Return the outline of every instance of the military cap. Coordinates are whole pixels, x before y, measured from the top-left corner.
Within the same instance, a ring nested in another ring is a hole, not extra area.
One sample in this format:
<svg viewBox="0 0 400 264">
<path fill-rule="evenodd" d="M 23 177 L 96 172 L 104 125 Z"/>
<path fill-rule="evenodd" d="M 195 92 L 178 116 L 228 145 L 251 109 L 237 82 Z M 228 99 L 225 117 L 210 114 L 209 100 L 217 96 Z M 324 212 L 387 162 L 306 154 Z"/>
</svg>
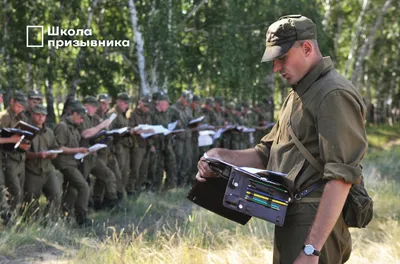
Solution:
<svg viewBox="0 0 400 264">
<path fill-rule="evenodd" d="M 25 94 L 23 92 L 19 91 L 15 91 L 12 95 L 11 98 L 15 100 L 14 101 L 21 103 L 23 106 L 27 106 L 27 98 Z"/>
<path fill-rule="evenodd" d="M 110 102 L 111 100 L 108 94 L 100 94 L 97 96 L 97 100 L 100 102 Z"/>
<path fill-rule="evenodd" d="M 71 113 L 71 114 L 75 112 L 81 115 L 86 115 L 86 110 L 82 104 L 78 101 L 73 101 L 69 106 Z"/>
<path fill-rule="evenodd" d="M 216 96 L 215 99 L 215 103 L 218 103 L 222 106 L 224 106 L 224 99 L 220 96 Z"/>
<path fill-rule="evenodd" d="M 170 101 L 167 93 L 165 92 L 156 92 L 154 93 L 153 93 L 152 97 L 154 101 L 168 101 L 168 102 Z"/>
<path fill-rule="evenodd" d="M 145 105 L 143 106 L 149 107 L 151 103 L 151 101 L 152 101 L 150 96 L 148 95 L 146 95 L 142 97 L 141 96 L 140 101 Z"/>
<path fill-rule="evenodd" d="M 235 108 L 235 104 L 232 102 L 228 102 L 230 103 L 227 103 L 225 107 L 230 110 L 236 109 Z"/>
<path fill-rule="evenodd" d="M 194 95 L 192 101 L 195 102 L 200 103 L 201 101 L 201 99 L 199 95 Z"/>
<path fill-rule="evenodd" d="M 42 100 L 43 96 L 42 95 L 39 91 L 35 90 L 31 90 L 29 91 L 28 92 L 28 99 L 33 99 Z"/>
<path fill-rule="evenodd" d="M 183 97 L 186 101 L 191 102 L 192 102 L 193 98 L 193 95 L 191 91 L 186 90 L 182 92 L 181 97 Z"/>
<path fill-rule="evenodd" d="M 128 93 L 124 92 L 122 92 L 117 95 L 117 99 L 127 102 L 130 102 L 131 100 L 131 98 Z"/>
<path fill-rule="evenodd" d="M 87 104 L 97 107 L 99 106 L 99 104 L 96 98 L 92 96 L 88 96 L 83 99 L 83 104 Z"/>
<path fill-rule="evenodd" d="M 214 102 L 213 98 L 207 97 L 205 100 L 205 104 L 210 106 L 214 106 Z"/>
<path fill-rule="evenodd" d="M 317 35 L 316 25 L 308 18 L 304 16 L 300 15 L 290 15 L 279 18 L 279 20 L 270 25 L 266 34 L 266 48 L 263 56 L 261 62 L 271 61 L 282 56 L 288 52 L 295 42 L 299 40 L 303 40 L 316 39 Z"/>
<path fill-rule="evenodd" d="M 47 115 L 48 113 L 46 107 L 41 104 L 38 104 L 34 106 L 32 110 L 33 113 L 39 114 L 43 114 Z"/>
</svg>

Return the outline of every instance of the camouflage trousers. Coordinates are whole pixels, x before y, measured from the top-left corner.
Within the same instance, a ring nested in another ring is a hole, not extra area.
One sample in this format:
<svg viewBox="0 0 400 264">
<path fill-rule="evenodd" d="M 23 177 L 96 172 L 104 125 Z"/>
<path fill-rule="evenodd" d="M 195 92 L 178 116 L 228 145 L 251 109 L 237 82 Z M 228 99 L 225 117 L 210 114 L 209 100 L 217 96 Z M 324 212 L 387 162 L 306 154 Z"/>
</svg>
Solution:
<svg viewBox="0 0 400 264">
<path fill-rule="evenodd" d="M 148 181 L 148 173 L 150 153 L 150 147 L 145 147 L 141 148 L 132 148 L 130 156 L 131 160 L 130 161 L 130 173 L 128 181 L 126 187 L 127 192 L 132 194 L 140 191 L 142 186 Z"/>
<path fill-rule="evenodd" d="M 189 180 L 191 168 L 192 158 L 192 154 L 191 139 L 176 139 L 175 141 L 174 148 L 176 160 L 177 176 L 177 182 L 178 186 L 183 186 L 187 185 Z"/>
</svg>

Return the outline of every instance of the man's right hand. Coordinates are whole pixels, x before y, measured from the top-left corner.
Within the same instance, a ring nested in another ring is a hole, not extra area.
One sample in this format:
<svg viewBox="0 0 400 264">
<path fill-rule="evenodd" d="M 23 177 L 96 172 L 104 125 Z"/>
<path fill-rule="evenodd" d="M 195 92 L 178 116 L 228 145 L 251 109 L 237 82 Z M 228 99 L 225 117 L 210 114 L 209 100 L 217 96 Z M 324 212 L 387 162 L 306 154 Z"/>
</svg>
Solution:
<svg viewBox="0 0 400 264">
<path fill-rule="evenodd" d="M 198 180 L 200 182 L 205 182 L 207 178 L 213 178 L 218 177 L 211 169 L 206 161 L 205 157 L 203 156 L 202 156 L 199 161 L 198 164 L 197 169 L 198 167 L 198 172 L 196 175 L 196 180 Z M 205 154 L 210 157 L 217 158 L 219 159 L 220 158 L 217 152 L 217 149 L 212 149 Z"/>
<path fill-rule="evenodd" d="M 79 149 L 79 153 L 81 153 L 85 154 L 89 152 L 89 149 L 88 148 L 80 147 Z"/>
</svg>

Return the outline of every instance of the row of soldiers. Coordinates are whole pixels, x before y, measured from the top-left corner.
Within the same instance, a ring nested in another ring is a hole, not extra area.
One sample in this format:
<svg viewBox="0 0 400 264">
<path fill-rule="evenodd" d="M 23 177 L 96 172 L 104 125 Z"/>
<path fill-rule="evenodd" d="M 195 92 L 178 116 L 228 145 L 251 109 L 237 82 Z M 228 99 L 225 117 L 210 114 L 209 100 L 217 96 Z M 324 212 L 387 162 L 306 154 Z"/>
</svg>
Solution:
<svg viewBox="0 0 400 264">
<path fill-rule="evenodd" d="M 114 106 L 110 109 L 111 98 L 106 94 L 85 97 L 82 101 L 72 100 L 66 103 L 64 113 L 53 131 L 46 126 L 47 109 L 42 105 L 42 94 L 30 90 L 27 97 L 21 92 L 14 92 L 10 99 L 9 107 L 0 113 L 0 127 L 5 128 L 13 127 L 20 121 L 24 121 L 40 129 L 31 142 L 22 141 L 17 150 L 1 149 L 1 155 L 3 170 L 0 170 L 0 207 L 1 217 L 5 222 L 9 220 L 13 212 L 24 210 L 30 216 L 38 214 L 38 201 L 41 194 L 45 195 L 48 201 L 45 214 L 74 216 L 78 225 L 88 225 L 92 223 L 87 214 L 90 200 L 95 209 L 118 208 L 120 201 L 126 196 L 137 197 L 142 190 L 160 191 L 189 184 L 194 177 L 199 156 L 211 147 L 198 147 L 198 136 L 199 130 L 189 124 L 191 120 L 201 116 L 205 117 L 203 121 L 217 129 L 232 125 L 239 125 L 258 128 L 254 134 L 255 143 L 266 133 L 266 124 L 270 119 L 258 104 L 251 112 L 246 104 L 238 106 L 231 103 L 225 105 L 222 97 L 206 98 L 203 104 L 201 98 L 188 91 L 183 92 L 176 103 L 170 106 L 170 100 L 166 93 L 158 92 L 140 98 L 133 109 L 129 109 L 132 99 L 126 92 L 118 93 Z M 236 149 L 251 147 L 252 134 L 232 130 L 223 134 L 221 138 L 214 141 L 213 146 Z M 145 139 L 141 135 L 152 131 L 140 129 L 141 124 L 161 125 L 165 127 L 176 120 L 178 132 L 167 135 L 158 134 Z M 103 142 L 108 146 L 79 160 L 73 156 L 78 153 L 87 154 L 99 135 L 106 130 L 113 131 L 125 128 L 124 133 L 105 138 Z M 16 134 L 9 138 L 3 138 L 0 144 L 21 142 L 21 136 Z M 62 179 L 57 175 L 58 171 L 63 175 Z M 114 115 L 115 119 L 109 119 Z"/>
</svg>

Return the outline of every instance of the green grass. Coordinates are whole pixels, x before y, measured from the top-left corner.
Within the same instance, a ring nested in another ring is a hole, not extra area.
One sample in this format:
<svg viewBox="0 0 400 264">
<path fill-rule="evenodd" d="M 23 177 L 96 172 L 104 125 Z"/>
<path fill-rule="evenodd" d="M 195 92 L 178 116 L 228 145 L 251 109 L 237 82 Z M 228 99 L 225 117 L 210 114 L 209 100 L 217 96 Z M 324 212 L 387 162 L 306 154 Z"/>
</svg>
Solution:
<svg viewBox="0 0 400 264">
<path fill-rule="evenodd" d="M 38 223 L 18 223 L 0 233 L 0 255 L 8 259 L 30 262 L 36 257 L 47 260 L 49 254 L 42 254 L 50 251 L 59 262 L 68 263 L 215 263 L 271 263 L 272 253 L 273 225 L 261 220 L 253 218 L 247 225 L 241 226 L 202 209 L 185 200 L 187 189 L 176 189 L 162 194 L 144 193 L 136 200 L 125 200 L 122 205 L 125 209 L 121 211 L 91 213 L 90 215 L 94 220 L 94 227 L 79 230 L 75 225 L 62 222 L 51 222 L 45 226 Z M 351 229 L 353 240 L 353 253 L 349 263 L 400 263 L 400 177 L 400 146 L 392 145 L 386 148 L 370 147 L 363 164 L 367 188 L 374 201 L 374 218 L 366 229 Z M 367 129 L 375 141 L 382 145 L 388 145 L 389 141 L 398 139 L 394 128 L 373 128 Z"/>
<path fill-rule="evenodd" d="M 366 127 L 367 131 L 369 146 L 371 148 L 376 148 L 383 149 L 387 143 L 391 141 L 395 141 L 400 139 L 400 125 L 391 126 L 387 125 L 373 126 L 375 125 L 370 125 Z"/>
</svg>

